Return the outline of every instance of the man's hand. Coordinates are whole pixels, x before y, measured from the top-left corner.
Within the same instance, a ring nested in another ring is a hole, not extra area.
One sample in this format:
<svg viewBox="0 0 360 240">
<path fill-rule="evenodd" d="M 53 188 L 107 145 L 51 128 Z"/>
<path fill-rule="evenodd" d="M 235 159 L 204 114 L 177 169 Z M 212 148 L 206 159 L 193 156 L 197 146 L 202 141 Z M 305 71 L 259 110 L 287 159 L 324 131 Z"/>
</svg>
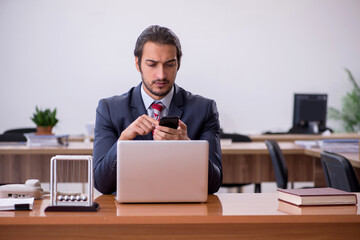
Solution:
<svg viewBox="0 0 360 240">
<path fill-rule="evenodd" d="M 176 129 L 171 128 L 163 126 L 156 125 L 153 136 L 154 140 L 190 140 L 187 134 L 187 128 L 186 124 L 179 120 L 179 127 Z"/>
<path fill-rule="evenodd" d="M 121 134 L 119 140 L 130 140 L 134 139 L 137 135 L 145 135 L 149 133 L 154 130 L 156 124 L 157 125 L 158 125 L 158 121 L 144 114 L 145 115 L 140 116 L 125 129 Z"/>
</svg>

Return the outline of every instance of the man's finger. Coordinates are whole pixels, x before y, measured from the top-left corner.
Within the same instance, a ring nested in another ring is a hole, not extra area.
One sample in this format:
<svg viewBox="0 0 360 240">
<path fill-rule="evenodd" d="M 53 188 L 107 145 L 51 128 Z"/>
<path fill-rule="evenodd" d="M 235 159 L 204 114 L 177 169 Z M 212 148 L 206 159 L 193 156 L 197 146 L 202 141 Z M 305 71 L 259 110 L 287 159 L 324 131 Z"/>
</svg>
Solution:
<svg viewBox="0 0 360 240">
<path fill-rule="evenodd" d="M 186 124 L 179 119 L 179 129 L 186 130 L 187 130 L 187 128 Z"/>
<path fill-rule="evenodd" d="M 155 128 L 162 132 L 167 133 L 172 135 L 177 134 L 177 131 L 179 130 L 171 128 L 164 126 L 157 125 L 156 127 L 155 125 Z"/>
<path fill-rule="evenodd" d="M 153 118 L 149 116 L 144 114 L 144 115 L 141 116 L 141 118 L 145 121 L 149 122 L 153 125 L 158 125 L 159 123 L 159 121 L 154 119 L 155 118 Z"/>
</svg>

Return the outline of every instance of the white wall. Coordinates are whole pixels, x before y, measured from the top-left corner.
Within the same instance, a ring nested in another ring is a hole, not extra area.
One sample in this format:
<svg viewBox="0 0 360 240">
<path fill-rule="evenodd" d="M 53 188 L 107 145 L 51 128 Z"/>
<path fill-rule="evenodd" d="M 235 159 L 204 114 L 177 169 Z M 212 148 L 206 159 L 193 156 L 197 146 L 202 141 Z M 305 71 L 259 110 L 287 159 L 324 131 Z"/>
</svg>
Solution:
<svg viewBox="0 0 360 240">
<path fill-rule="evenodd" d="M 291 125 L 294 92 L 328 93 L 330 106 L 341 107 L 341 97 L 352 88 L 343 69 L 348 67 L 359 82 L 360 74 L 360 0 L 245 0 L 205 0 L 201 1 L 191 0 L 180 1 L 158 0 L 149 1 L 83 0 L 0 0 L 0 132 L 10 128 L 34 126 L 30 119 L 36 105 L 45 108 L 57 108 L 60 121 L 54 133 L 85 134 L 85 124 L 95 120 L 95 110 L 99 99 L 124 92 L 141 81 L 134 65 L 133 49 L 138 36 L 148 25 L 157 24 L 169 27 L 179 36 L 183 47 L 184 57 L 176 82 L 186 89 L 216 100 L 220 114 L 221 124 L 225 131 L 247 133 L 275 129 L 287 130 Z M 332 121 L 329 126 L 337 126 Z"/>
</svg>

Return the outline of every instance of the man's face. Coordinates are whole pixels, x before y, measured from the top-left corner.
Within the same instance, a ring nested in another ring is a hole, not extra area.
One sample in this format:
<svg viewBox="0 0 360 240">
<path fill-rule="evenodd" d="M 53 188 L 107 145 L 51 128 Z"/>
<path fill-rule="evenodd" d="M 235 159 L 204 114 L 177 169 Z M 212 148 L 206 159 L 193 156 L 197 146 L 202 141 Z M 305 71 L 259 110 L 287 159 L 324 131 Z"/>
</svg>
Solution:
<svg viewBox="0 0 360 240">
<path fill-rule="evenodd" d="M 141 62 L 140 64 L 137 57 L 135 58 L 137 70 L 141 73 L 143 84 L 144 89 L 147 94 L 156 100 L 162 99 L 167 93 L 169 93 L 175 81 L 176 76 L 178 67 L 178 60 L 176 56 L 176 47 L 172 45 L 166 44 L 160 44 L 152 42 L 146 42 L 143 48 L 143 52 Z"/>
</svg>

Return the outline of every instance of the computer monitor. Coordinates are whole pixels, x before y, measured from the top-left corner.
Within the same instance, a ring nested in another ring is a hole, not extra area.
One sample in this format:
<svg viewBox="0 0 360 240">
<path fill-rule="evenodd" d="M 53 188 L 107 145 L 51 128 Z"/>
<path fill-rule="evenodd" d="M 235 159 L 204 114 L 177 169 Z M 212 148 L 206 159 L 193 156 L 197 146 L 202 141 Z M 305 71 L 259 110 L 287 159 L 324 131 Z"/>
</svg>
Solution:
<svg viewBox="0 0 360 240">
<path fill-rule="evenodd" d="M 294 98 L 293 126 L 289 133 L 310 134 L 317 134 L 322 132 L 326 130 L 327 103 L 327 94 L 295 94 Z"/>
</svg>

